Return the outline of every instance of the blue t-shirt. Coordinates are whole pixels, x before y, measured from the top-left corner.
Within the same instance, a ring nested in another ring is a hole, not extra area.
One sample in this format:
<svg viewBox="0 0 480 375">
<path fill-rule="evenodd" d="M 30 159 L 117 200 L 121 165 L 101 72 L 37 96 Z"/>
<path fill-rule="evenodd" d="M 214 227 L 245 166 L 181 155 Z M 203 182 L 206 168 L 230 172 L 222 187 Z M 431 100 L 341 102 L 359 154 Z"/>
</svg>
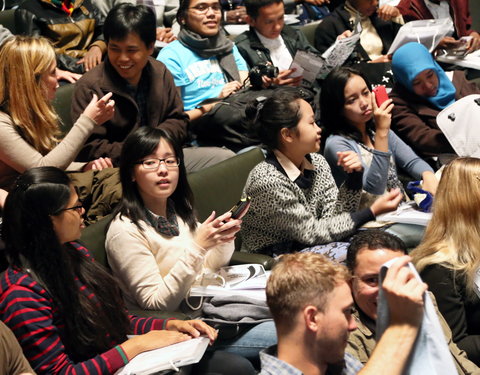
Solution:
<svg viewBox="0 0 480 375">
<path fill-rule="evenodd" d="M 168 44 L 162 49 L 158 55 L 157 60 L 162 61 L 173 75 L 176 86 L 181 88 L 181 94 L 184 104 L 184 109 L 187 111 L 193 109 L 202 101 L 206 99 L 218 97 L 223 87 L 227 82 L 216 57 L 212 57 L 208 59 L 201 57 L 183 45 L 178 40 Z M 247 64 L 239 52 L 235 45 L 232 52 L 239 71 L 248 71 Z"/>
</svg>

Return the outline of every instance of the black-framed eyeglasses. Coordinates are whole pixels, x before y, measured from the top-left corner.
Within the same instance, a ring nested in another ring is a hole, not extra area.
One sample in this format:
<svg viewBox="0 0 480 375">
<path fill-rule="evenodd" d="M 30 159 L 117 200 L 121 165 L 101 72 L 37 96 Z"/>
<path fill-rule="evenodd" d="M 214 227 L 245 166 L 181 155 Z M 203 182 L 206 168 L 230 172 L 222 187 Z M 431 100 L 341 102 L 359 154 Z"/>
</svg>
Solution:
<svg viewBox="0 0 480 375">
<path fill-rule="evenodd" d="M 152 158 L 143 160 L 136 163 L 136 164 L 140 164 L 146 169 L 158 169 L 161 163 L 163 162 L 167 169 L 172 169 L 177 168 L 180 164 L 180 159 L 176 157 L 170 157 L 166 158 Z"/>
<path fill-rule="evenodd" d="M 64 211 L 73 210 L 74 210 L 80 214 L 82 214 L 83 207 L 83 203 L 81 202 L 80 202 L 75 206 L 74 206 L 66 208 L 61 209 L 57 211 L 54 215 L 57 215 Z"/>
<path fill-rule="evenodd" d="M 201 14 L 206 14 L 210 8 L 212 11 L 216 13 L 220 13 L 222 9 L 221 4 L 219 3 L 209 4 L 205 3 L 201 3 L 197 5 L 189 8 L 187 9 L 192 9 Z"/>
</svg>

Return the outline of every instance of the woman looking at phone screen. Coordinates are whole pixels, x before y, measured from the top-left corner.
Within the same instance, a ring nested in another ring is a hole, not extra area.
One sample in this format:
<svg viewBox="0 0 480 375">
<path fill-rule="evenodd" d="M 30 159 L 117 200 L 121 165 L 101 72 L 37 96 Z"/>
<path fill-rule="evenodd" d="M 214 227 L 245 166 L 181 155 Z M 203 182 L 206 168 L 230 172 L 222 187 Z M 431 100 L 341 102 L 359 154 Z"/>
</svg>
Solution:
<svg viewBox="0 0 480 375">
<path fill-rule="evenodd" d="M 187 181 L 181 146 L 166 131 L 154 128 L 142 127 L 131 134 L 124 143 L 120 159 L 120 176 L 123 192 L 123 199 L 107 232 L 106 247 L 109 264 L 114 274 L 120 281 L 128 307 L 157 310 L 176 311 L 187 297 L 196 278 L 228 264 L 234 249 L 235 234 L 240 230 L 241 218 L 232 219 L 230 211 L 217 216 L 214 211 L 203 223 L 198 223 L 194 215 L 192 194 Z M 242 347 L 242 352 L 232 351 L 250 358 L 258 356 L 259 349 L 277 343 L 273 322 L 269 321 L 257 325 L 237 338 L 247 340 L 250 334 L 253 340 L 231 343 L 225 350 Z"/>
<path fill-rule="evenodd" d="M 328 75 L 323 84 L 320 101 L 322 117 L 322 122 L 330 136 L 326 139 L 325 156 L 332 170 L 337 186 L 341 185 L 347 178 L 349 171 L 349 165 L 354 154 L 360 157 L 364 169 L 363 182 L 363 189 L 367 194 L 380 195 L 393 188 L 402 188 L 397 173 L 397 166 L 417 180 L 423 179 L 423 189 L 435 194 L 438 183 L 431 167 L 423 160 L 414 153 L 412 149 L 399 139 L 391 129 L 391 113 L 393 108 L 392 99 L 387 100 L 378 106 L 370 88 L 368 81 L 361 72 L 351 68 L 343 67 L 334 70 Z"/>
</svg>

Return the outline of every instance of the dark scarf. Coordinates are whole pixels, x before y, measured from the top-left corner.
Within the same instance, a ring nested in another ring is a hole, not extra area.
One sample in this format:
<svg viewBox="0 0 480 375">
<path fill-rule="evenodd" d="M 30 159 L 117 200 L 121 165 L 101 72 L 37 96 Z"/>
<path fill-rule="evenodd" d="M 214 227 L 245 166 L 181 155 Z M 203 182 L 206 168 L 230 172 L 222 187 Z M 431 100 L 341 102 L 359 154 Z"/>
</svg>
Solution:
<svg viewBox="0 0 480 375">
<path fill-rule="evenodd" d="M 184 27 L 182 27 L 178 36 L 178 39 L 180 43 L 203 58 L 217 57 L 220 66 L 227 77 L 228 81 L 240 81 L 240 75 L 232 52 L 234 44 L 227 38 L 223 29 L 221 29 L 217 35 L 210 37 L 202 37 L 198 34 L 191 31 Z"/>
</svg>

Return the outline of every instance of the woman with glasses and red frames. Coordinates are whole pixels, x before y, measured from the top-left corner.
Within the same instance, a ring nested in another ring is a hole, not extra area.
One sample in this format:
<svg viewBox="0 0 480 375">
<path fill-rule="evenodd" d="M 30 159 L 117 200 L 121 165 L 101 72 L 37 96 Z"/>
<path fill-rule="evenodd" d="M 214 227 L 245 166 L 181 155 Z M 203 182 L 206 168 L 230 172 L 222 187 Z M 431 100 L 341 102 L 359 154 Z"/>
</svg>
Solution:
<svg viewBox="0 0 480 375">
<path fill-rule="evenodd" d="M 195 120 L 213 108 L 213 103 L 198 106 L 203 100 L 214 98 L 224 98 L 240 89 L 248 74 L 247 64 L 232 41 L 227 38 L 221 26 L 222 18 L 221 3 L 217 0 L 181 0 L 177 15 L 177 20 L 181 27 L 177 40 L 164 47 L 160 52 L 157 59 L 164 63 L 172 74 L 176 85 L 184 102 L 184 107 L 191 120 Z"/>
<path fill-rule="evenodd" d="M 180 342 L 204 333 L 214 342 L 217 334 L 213 328 L 198 320 L 186 321 L 166 319 L 142 318 L 127 315 L 120 290 L 114 278 L 99 264 L 95 262 L 86 248 L 75 242 L 83 226 L 83 209 L 73 186 L 66 173 L 55 167 L 40 167 L 31 169 L 20 176 L 6 200 L 3 223 L 3 234 L 10 266 L 0 280 L 0 319 L 13 331 L 33 369 L 38 374 L 113 374 L 135 356 L 143 352 Z M 214 353 L 207 361 L 238 364 L 238 357 L 225 353 Z M 126 334 L 139 335 L 129 339 Z M 196 373 L 206 374 L 211 372 L 207 370 Z M 210 368 L 212 374 L 219 370 Z"/>
<path fill-rule="evenodd" d="M 193 196 L 187 181 L 185 167 L 182 161 L 182 149 L 165 130 L 142 127 L 131 134 L 124 143 L 120 160 L 120 176 L 123 192 L 123 200 L 116 210 L 116 215 L 107 232 L 106 245 L 108 261 L 113 273 L 120 281 L 128 308 L 174 311 L 179 309 L 196 278 L 206 272 L 215 270 L 228 264 L 234 249 L 234 239 L 241 226 L 241 219 L 231 219 L 231 212 L 218 215 L 214 212 L 202 223 L 198 223 L 193 212 Z M 277 342 L 273 322 L 269 321 L 256 326 L 226 345 L 219 343 L 215 345 L 252 359 L 257 358 L 260 349 Z"/>
</svg>

